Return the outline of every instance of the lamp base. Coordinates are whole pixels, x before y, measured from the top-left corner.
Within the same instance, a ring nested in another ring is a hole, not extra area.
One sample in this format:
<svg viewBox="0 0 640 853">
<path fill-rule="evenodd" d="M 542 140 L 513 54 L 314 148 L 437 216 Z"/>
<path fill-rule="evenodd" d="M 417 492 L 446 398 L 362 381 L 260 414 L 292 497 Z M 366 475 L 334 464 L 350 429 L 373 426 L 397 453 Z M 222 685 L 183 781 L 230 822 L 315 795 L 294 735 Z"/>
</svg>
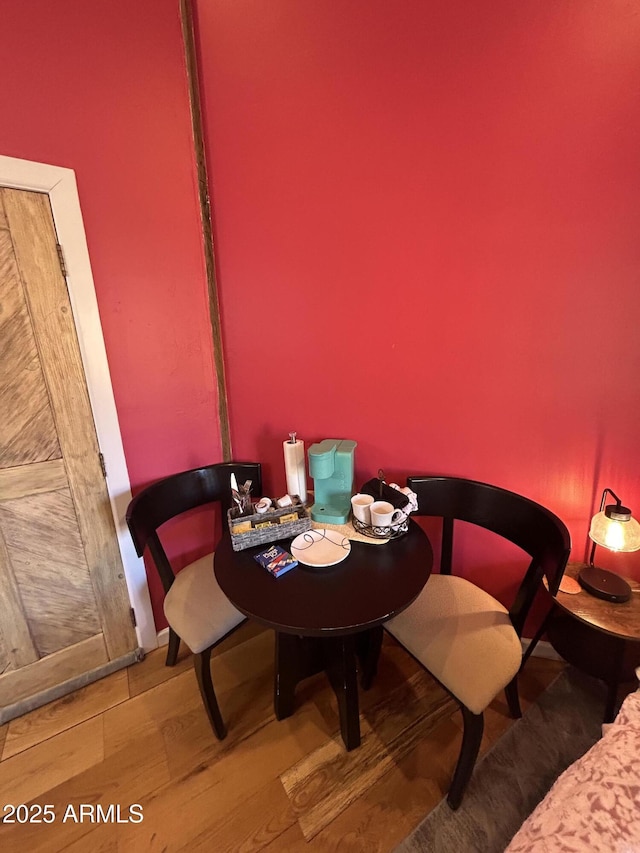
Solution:
<svg viewBox="0 0 640 853">
<path fill-rule="evenodd" d="M 614 573 L 592 566 L 580 569 L 578 580 L 581 586 L 588 592 L 596 597 L 615 603 L 623 603 L 629 600 L 631 596 L 631 588 L 622 578 Z"/>
</svg>

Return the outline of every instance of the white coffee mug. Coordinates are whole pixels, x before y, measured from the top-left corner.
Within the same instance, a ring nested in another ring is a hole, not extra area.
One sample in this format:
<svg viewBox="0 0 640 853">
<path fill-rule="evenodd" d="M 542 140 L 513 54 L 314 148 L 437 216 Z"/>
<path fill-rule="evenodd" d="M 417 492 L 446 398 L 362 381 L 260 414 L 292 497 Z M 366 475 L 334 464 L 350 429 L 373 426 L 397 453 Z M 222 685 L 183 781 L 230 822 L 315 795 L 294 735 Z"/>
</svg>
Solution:
<svg viewBox="0 0 640 853">
<path fill-rule="evenodd" d="M 370 505 L 371 523 L 373 527 L 391 527 L 402 522 L 406 516 L 400 509 L 395 509 L 391 503 L 384 501 L 376 501 Z"/>
<path fill-rule="evenodd" d="M 399 530 L 401 526 L 407 522 L 408 516 L 409 513 L 405 510 L 397 510 L 394 516 L 392 523 L 392 529 L 395 531 Z"/>
<path fill-rule="evenodd" d="M 351 497 L 352 512 L 355 518 L 364 524 L 371 525 L 370 506 L 374 503 L 374 499 L 372 496 L 365 494 L 357 494 Z"/>
</svg>

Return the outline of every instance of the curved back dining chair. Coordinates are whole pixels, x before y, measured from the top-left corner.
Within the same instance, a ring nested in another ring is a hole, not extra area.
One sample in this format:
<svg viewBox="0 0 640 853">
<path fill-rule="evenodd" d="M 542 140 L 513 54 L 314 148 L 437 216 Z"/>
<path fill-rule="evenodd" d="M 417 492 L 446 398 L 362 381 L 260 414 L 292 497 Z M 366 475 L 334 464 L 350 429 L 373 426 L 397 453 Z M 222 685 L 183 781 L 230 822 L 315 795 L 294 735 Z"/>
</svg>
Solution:
<svg viewBox="0 0 640 853">
<path fill-rule="evenodd" d="M 210 660 L 213 648 L 244 622 L 246 617 L 230 603 L 216 582 L 213 569 L 213 554 L 209 553 L 177 572 L 173 568 L 160 539 L 158 531 L 166 522 L 192 509 L 216 502 L 222 511 L 222 523 L 226 526 L 226 513 L 232 502 L 230 479 L 232 472 L 240 485 L 250 478 L 253 494 L 260 495 L 262 487 L 261 467 L 259 463 L 230 463 L 214 464 L 174 474 L 150 485 L 137 494 L 127 508 L 126 519 L 137 554 L 141 557 L 147 546 L 160 577 L 165 594 L 163 606 L 169 626 L 169 645 L 165 664 L 172 667 L 176 662 L 181 638 L 194 655 L 194 667 L 202 699 L 214 732 L 219 739 L 225 738 L 226 728 L 218 706 L 211 675 Z"/>
<path fill-rule="evenodd" d="M 426 668 L 460 705 L 464 723 L 462 746 L 447 799 L 452 809 L 458 808 L 472 774 L 480 746 L 484 725 L 483 711 L 504 688 L 511 716 L 521 717 L 517 688 L 517 675 L 523 661 L 521 636 L 527 614 L 545 576 L 551 594 L 557 592 L 570 552 L 570 535 L 564 523 L 548 509 L 520 495 L 492 485 L 461 478 L 414 476 L 407 478 L 407 485 L 418 495 L 417 515 L 441 517 L 442 521 L 440 574 L 432 574 L 426 586 L 409 608 L 387 622 L 384 626 L 395 639 Z M 529 556 L 530 562 L 509 609 L 479 587 L 463 578 L 452 575 L 454 521 L 464 521 L 486 529 L 515 544 Z"/>
</svg>

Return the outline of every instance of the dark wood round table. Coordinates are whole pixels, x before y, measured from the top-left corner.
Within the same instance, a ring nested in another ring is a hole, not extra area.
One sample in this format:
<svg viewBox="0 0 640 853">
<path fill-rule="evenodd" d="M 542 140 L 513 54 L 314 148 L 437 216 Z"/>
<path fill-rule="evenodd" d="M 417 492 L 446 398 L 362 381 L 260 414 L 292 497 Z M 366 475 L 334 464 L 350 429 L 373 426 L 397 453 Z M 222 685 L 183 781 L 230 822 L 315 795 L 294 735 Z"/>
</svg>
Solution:
<svg viewBox="0 0 640 853">
<path fill-rule="evenodd" d="M 620 699 L 619 692 L 626 685 L 637 684 L 634 671 L 640 664 L 640 583 L 625 577 L 632 589 L 631 600 L 623 603 L 613 603 L 594 596 L 582 588 L 577 594 L 558 592 L 546 624 L 547 634 L 552 647 L 567 661 L 581 670 L 605 682 L 608 688 L 604 722 L 612 722 Z M 564 573 L 575 580 L 584 563 L 569 563 Z"/>
<path fill-rule="evenodd" d="M 277 579 L 272 577 L 253 557 L 267 545 L 234 552 L 229 534 L 225 534 L 215 550 L 214 569 L 219 586 L 234 605 L 246 616 L 276 630 L 276 649 L 274 702 L 276 717 L 281 720 L 293 713 L 296 683 L 324 669 L 338 699 L 342 737 L 348 750 L 358 747 L 360 739 L 357 675 L 359 660 L 362 686 L 366 689 L 373 679 L 382 640 L 382 624 L 410 605 L 426 584 L 432 569 L 433 555 L 428 536 L 411 520 L 407 534 L 385 544 L 351 541 L 351 553 L 345 560 L 331 567 L 313 568 L 301 564 Z M 284 540 L 277 543 L 288 551 L 292 541 Z"/>
</svg>

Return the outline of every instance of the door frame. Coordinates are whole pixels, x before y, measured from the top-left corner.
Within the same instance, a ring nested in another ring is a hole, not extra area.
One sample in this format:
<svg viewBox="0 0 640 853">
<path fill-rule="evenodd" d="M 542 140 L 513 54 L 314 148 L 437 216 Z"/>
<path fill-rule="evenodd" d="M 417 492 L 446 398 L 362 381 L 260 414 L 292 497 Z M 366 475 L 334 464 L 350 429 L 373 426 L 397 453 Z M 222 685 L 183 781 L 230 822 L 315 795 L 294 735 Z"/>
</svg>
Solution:
<svg viewBox="0 0 640 853">
<path fill-rule="evenodd" d="M 75 175 L 72 169 L 0 155 L 0 185 L 14 189 L 48 193 L 51 204 L 58 241 L 62 247 L 67 273 L 67 284 L 99 446 L 104 457 L 107 473 L 106 483 L 130 600 L 136 616 L 136 632 L 139 645 L 146 651 L 159 647 L 143 560 L 137 557 L 125 520 L 125 513 L 132 496 L 98 308 Z"/>
</svg>

